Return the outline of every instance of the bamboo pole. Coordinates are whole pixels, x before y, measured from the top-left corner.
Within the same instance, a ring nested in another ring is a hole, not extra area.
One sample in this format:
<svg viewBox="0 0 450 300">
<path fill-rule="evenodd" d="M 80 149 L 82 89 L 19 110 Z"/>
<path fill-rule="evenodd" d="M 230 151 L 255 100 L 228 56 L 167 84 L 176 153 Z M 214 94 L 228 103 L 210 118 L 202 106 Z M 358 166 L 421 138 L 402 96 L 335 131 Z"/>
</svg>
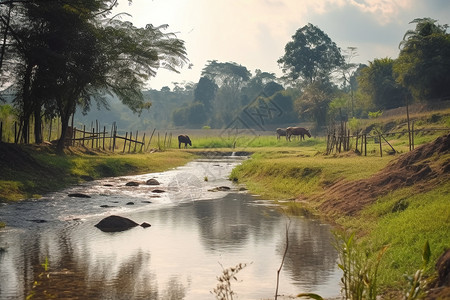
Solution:
<svg viewBox="0 0 450 300">
<path fill-rule="evenodd" d="M 148 144 L 147 151 L 149 147 L 150 149 L 150 144 L 153 136 L 156 129 L 155 127 L 154 130 L 153 130 L 150 138 Z"/>
<path fill-rule="evenodd" d="M 145 133 L 144 131 L 143 138 L 140 151 L 141 153 L 143 150 L 144 145 L 145 147 Z"/>
<path fill-rule="evenodd" d="M 379 138 L 380 152 L 380 156 L 382 157 L 383 156 L 382 151 L 382 144 L 381 139 L 381 135 L 379 132 L 378 136 L 379 134 Z"/>
<path fill-rule="evenodd" d="M 130 131 L 130 134 L 128 148 L 128 153 L 130 153 L 131 146 L 132 140 L 132 131 Z"/>
<path fill-rule="evenodd" d="M 125 137 L 124 142 L 123 153 L 124 153 L 126 148 L 126 144 L 128 133 L 127 131 Z"/>
<path fill-rule="evenodd" d="M 135 141 L 134 146 L 134 151 L 135 153 L 137 148 L 137 144 L 138 140 L 137 142 L 138 136 L 138 131 L 136 131 Z"/>
<path fill-rule="evenodd" d="M 103 135 L 103 150 L 105 150 L 105 142 L 106 130 L 106 126 L 104 126 Z"/>
</svg>

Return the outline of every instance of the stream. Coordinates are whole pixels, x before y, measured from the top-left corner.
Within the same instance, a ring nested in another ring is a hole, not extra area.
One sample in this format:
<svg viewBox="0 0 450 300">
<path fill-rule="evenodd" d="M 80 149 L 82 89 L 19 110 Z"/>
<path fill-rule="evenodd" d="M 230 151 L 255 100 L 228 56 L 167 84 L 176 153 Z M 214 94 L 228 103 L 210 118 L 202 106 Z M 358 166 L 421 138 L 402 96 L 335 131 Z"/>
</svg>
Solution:
<svg viewBox="0 0 450 300">
<path fill-rule="evenodd" d="M 227 179 L 233 167 L 242 162 L 241 157 L 223 157 L 219 159 L 198 159 L 178 168 L 164 172 L 104 179 L 87 182 L 62 191 L 49 194 L 39 200 L 31 199 L 11 204 L 0 204 L 0 220 L 8 225 L 0 231 L 0 299 L 24 299 L 29 296 L 33 299 L 194 299 L 215 299 L 214 289 L 223 270 L 241 264 L 245 266 L 230 283 L 236 299 L 274 299 L 276 278 L 286 245 L 286 229 L 288 225 L 289 247 L 280 276 L 279 293 L 287 298 L 303 292 L 317 293 L 324 297 L 338 297 L 340 289 L 339 284 L 341 273 L 337 266 L 337 254 L 332 244 L 333 238 L 329 226 L 318 220 L 301 217 L 287 217 L 270 201 L 251 195 Z M 126 217 L 140 224 L 147 221 L 152 227 L 144 228 L 139 226 L 123 232 L 104 232 L 93 226 L 110 214 Z M 156 187 L 144 183 L 152 177 L 161 183 Z M 74 193 L 89 194 L 90 198 L 68 197 Z M 127 186 L 127 182 L 139 182 L 139 186 Z"/>
</svg>

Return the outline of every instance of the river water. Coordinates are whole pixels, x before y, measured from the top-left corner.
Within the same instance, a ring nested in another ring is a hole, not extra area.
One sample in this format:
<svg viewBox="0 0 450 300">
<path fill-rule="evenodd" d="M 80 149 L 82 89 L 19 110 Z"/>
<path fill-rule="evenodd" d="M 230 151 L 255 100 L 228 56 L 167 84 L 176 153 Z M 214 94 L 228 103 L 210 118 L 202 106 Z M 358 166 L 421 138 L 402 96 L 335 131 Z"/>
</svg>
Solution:
<svg viewBox="0 0 450 300">
<path fill-rule="evenodd" d="M 278 207 L 238 189 L 227 178 L 233 167 L 242 162 L 238 157 L 196 160 L 184 166 L 166 172 L 106 179 L 89 182 L 36 200 L 31 199 L 17 203 L 0 206 L 0 220 L 8 225 L 0 231 L 0 299 L 49 299 L 215 299 L 214 289 L 223 270 L 241 264 L 246 266 L 236 274 L 237 281 L 231 280 L 231 287 L 237 299 L 273 299 L 276 286 L 276 275 L 285 250 L 287 228 L 289 244 L 286 258 L 280 275 L 279 294 L 287 297 L 303 292 L 314 292 L 326 297 L 338 297 L 340 274 L 336 264 L 337 254 L 332 245 L 332 237 L 329 226 L 317 220 L 300 217 L 286 217 Z M 136 227 L 127 231 L 112 233 L 103 232 L 93 226 L 108 215 L 118 215 L 129 218 L 140 224 L 144 221 L 152 225 L 148 228 Z M 162 185 L 154 186 L 143 184 L 150 178 L 156 178 Z M 92 198 L 68 197 L 72 193 L 82 193 Z M 129 181 L 140 182 L 140 186 L 126 186 Z M 222 186 L 231 187 L 230 191 L 216 188 Z"/>
</svg>

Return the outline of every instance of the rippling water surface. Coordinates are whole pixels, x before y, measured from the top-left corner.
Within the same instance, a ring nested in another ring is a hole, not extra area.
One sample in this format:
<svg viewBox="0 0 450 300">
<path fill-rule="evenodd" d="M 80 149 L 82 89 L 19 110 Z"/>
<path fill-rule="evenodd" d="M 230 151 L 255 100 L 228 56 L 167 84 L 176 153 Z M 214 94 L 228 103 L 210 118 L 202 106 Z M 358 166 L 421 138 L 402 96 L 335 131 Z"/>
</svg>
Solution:
<svg viewBox="0 0 450 300">
<path fill-rule="evenodd" d="M 338 296 L 340 274 L 336 266 L 337 255 L 332 246 L 329 226 L 318 221 L 298 217 L 285 218 L 276 206 L 239 190 L 226 179 L 232 168 L 240 163 L 239 159 L 226 158 L 218 160 L 198 160 L 176 169 L 166 172 L 98 180 L 48 195 L 44 199 L 23 201 L 19 203 L 0 206 L 0 219 L 8 225 L 0 231 L 0 299 L 23 299 L 30 295 L 35 299 L 53 298 L 58 299 L 215 299 L 212 292 L 223 269 L 245 262 L 247 266 L 237 274 L 238 281 L 232 281 L 232 289 L 239 299 L 273 299 L 277 272 L 284 252 L 286 227 L 289 222 L 289 249 L 280 277 L 279 293 L 283 295 L 295 295 L 301 292 L 314 292 L 326 297 Z M 103 218 L 112 214 L 130 218 L 138 223 L 146 222 L 152 225 L 148 228 L 136 227 L 124 232 L 105 233 L 93 226 Z M 152 187 L 143 183 L 150 178 L 156 178 L 162 185 Z M 84 193 L 92 198 L 70 198 L 69 193 Z M 216 191 L 219 186 L 231 187 L 230 191 Z M 130 181 L 140 182 L 140 186 L 125 186 Z M 158 194 L 155 188 L 165 191 Z"/>
</svg>

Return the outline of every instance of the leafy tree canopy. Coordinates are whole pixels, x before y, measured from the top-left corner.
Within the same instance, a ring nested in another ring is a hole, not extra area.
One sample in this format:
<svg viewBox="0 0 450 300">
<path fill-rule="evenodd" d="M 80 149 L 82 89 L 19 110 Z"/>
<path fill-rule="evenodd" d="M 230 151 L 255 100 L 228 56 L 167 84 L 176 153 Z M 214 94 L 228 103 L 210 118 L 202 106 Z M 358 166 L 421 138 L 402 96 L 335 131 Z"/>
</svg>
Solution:
<svg viewBox="0 0 450 300">
<path fill-rule="evenodd" d="M 450 97 L 450 35 L 446 31 L 449 25 L 440 25 L 436 23 L 438 21 L 428 18 L 415 19 L 411 22 L 416 24 L 415 30 L 408 30 L 399 46 L 401 50 L 398 58 L 394 66 L 394 70 L 397 77 L 398 82 L 408 89 L 416 100 L 423 100 L 432 101 Z"/>
<path fill-rule="evenodd" d="M 202 71 L 201 75 L 204 77 L 207 77 L 215 82 L 219 87 L 223 85 L 241 85 L 250 79 L 251 75 L 250 71 L 246 67 L 233 62 L 222 63 L 215 60 L 209 61 Z"/>
<path fill-rule="evenodd" d="M 327 79 L 333 71 L 345 62 L 339 48 L 336 45 L 324 32 L 317 27 L 309 23 L 309 24 L 299 29 L 292 37 L 292 41 L 288 42 L 285 47 L 285 54 L 278 61 L 282 68 L 282 71 L 292 80 L 300 80 L 309 84 L 321 79 Z"/>
<path fill-rule="evenodd" d="M 376 109 L 381 109 L 381 110 L 399 107 L 403 105 L 406 92 L 407 91 L 396 82 L 393 72 L 394 60 L 390 58 L 385 58 L 381 59 L 376 59 L 372 62 L 369 62 L 370 65 L 360 70 L 360 75 L 358 78 L 359 85 L 362 91 L 370 97 Z"/>
</svg>

